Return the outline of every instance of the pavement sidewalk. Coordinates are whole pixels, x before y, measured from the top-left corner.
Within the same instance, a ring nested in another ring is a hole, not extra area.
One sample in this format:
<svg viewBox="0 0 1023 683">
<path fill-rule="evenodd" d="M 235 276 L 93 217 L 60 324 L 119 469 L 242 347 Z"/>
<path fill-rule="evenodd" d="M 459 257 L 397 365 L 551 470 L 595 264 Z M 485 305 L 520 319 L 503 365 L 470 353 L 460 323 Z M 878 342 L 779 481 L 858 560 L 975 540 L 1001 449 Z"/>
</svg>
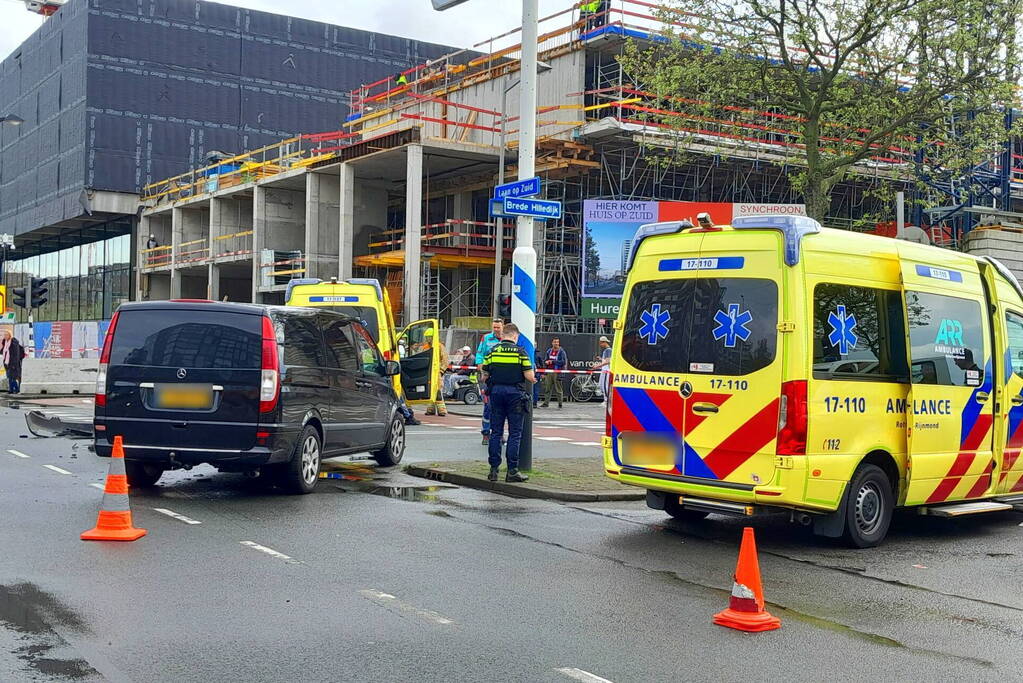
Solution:
<svg viewBox="0 0 1023 683">
<path fill-rule="evenodd" d="M 529 481 L 524 483 L 508 483 L 504 481 L 504 466 L 498 482 L 487 481 L 489 466 L 485 461 L 444 461 L 411 465 L 405 468 L 410 475 L 518 497 L 545 499 L 573 502 L 640 500 L 645 498 L 645 490 L 623 485 L 604 476 L 601 456 L 549 459 L 535 458 Z"/>
<path fill-rule="evenodd" d="M 536 408 L 532 414 L 534 420 L 582 421 L 587 422 L 603 422 L 605 418 L 605 410 L 603 402 L 578 403 L 566 402 L 561 410 L 554 405 L 548 408 Z M 460 402 L 446 402 L 446 406 L 449 413 L 456 415 L 482 418 L 483 404 L 471 405 L 466 405 Z"/>
</svg>

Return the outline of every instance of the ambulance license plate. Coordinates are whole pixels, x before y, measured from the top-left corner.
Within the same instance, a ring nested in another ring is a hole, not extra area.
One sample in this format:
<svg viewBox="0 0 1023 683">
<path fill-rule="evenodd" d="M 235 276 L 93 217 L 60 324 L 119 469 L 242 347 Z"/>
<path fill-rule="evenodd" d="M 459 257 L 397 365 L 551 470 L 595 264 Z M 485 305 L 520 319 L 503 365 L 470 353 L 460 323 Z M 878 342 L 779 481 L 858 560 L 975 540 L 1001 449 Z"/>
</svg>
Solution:
<svg viewBox="0 0 1023 683">
<path fill-rule="evenodd" d="M 665 439 L 627 439 L 623 449 L 622 461 L 624 465 L 649 469 L 670 470 L 675 467 L 679 448 L 677 444 Z"/>
<path fill-rule="evenodd" d="M 155 389 L 155 404 L 157 408 L 168 409 L 203 410 L 211 408 L 213 401 L 212 385 L 194 384 L 156 384 Z"/>
</svg>

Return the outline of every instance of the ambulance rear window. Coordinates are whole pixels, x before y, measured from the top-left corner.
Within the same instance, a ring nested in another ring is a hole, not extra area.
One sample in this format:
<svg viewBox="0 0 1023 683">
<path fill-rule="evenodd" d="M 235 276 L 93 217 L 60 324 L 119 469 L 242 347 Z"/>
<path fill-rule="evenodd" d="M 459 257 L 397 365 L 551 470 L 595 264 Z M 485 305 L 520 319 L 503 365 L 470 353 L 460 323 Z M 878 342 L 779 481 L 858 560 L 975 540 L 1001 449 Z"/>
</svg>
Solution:
<svg viewBox="0 0 1023 683">
<path fill-rule="evenodd" d="M 636 284 L 631 291 L 622 344 L 622 354 L 625 361 L 641 371 L 722 375 L 744 375 L 771 365 L 776 354 L 778 293 L 776 282 L 766 279 L 742 278 L 702 278 L 696 279 L 655 280 Z"/>
</svg>

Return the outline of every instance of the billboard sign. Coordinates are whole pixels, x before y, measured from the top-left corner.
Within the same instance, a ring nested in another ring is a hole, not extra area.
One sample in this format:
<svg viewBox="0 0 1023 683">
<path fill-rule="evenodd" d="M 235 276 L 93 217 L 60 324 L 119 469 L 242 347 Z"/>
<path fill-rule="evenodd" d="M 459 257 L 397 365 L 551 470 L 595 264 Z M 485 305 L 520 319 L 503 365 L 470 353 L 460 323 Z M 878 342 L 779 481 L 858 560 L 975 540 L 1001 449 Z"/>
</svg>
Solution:
<svg viewBox="0 0 1023 683">
<path fill-rule="evenodd" d="M 594 298 L 620 299 L 623 294 L 634 234 L 641 225 L 655 222 L 688 220 L 696 225 L 697 215 L 706 212 L 715 224 L 729 224 L 734 217 L 756 215 L 805 215 L 805 206 L 801 204 L 627 201 L 611 200 L 586 200 L 583 205 L 584 245 L 582 259 L 582 292 L 584 317 L 616 317 L 612 315 L 598 315 L 592 303 L 588 304 L 587 299 Z"/>
</svg>

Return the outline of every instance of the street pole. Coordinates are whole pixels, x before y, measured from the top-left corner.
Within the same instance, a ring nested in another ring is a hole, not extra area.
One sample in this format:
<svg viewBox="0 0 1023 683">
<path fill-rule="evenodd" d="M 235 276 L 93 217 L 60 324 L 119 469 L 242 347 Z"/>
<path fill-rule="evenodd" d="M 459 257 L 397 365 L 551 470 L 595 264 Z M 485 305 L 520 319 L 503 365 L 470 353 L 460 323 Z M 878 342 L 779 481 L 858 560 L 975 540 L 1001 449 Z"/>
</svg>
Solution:
<svg viewBox="0 0 1023 683">
<path fill-rule="evenodd" d="M 495 228 L 495 266 L 493 279 L 492 306 L 492 319 L 496 319 L 499 315 L 500 304 L 499 299 L 501 292 L 503 249 L 504 223 L 503 217 L 497 217 Z M 507 115 L 507 95 L 509 91 L 515 84 L 513 84 L 504 88 L 502 92 L 501 113 L 498 185 L 503 185 L 505 180 L 506 121 Z"/>
<path fill-rule="evenodd" d="M 520 61 L 520 95 L 518 180 L 527 180 L 535 176 L 537 66 L 538 0 L 522 0 L 521 56 Z M 536 301 L 536 252 L 533 244 L 534 221 L 532 217 L 518 216 L 516 247 L 513 253 L 513 273 L 512 322 L 518 326 L 520 333 L 520 344 L 528 355 L 531 362 L 535 364 Z M 519 462 L 521 469 L 532 469 L 532 432 L 531 413 L 533 391 L 530 386 L 526 416 L 524 422 Z"/>
</svg>

